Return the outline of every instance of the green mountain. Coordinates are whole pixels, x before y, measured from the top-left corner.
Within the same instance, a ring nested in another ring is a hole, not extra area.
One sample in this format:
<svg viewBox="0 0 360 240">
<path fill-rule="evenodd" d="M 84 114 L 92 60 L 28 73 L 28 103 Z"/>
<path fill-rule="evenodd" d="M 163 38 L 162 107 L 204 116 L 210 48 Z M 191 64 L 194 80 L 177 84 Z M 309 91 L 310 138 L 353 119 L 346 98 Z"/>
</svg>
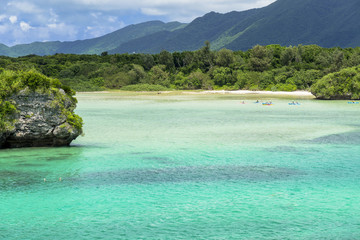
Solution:
<svg viewBox="0 0 360 240">
<path fill-rule="evenodd" d="M 5 45 L 0 43 L 0 55 L 3 55 L 8 56 L 10 51 L 10 48 Z"/>
<path fill-rule="evenodd" d="M 133 25 L 131 25 L 106 35 L 96 38 L 91 39 L 65 42 L 56 41 L 50 42 L 36 42 L 29 44 L 21 44 L 10 47 L 0 44 L 0 55 L 3 55 L 15 57 L 33 54 L 40 55 L 51 55 L 57 53 L 91 54 L 99 54 L 105 51 L 111 50 L 124 43 L 156 32 L 163 31 L 171 32 L 172 31 L 183 28 L 187 24 L 176 22 L 164 23 L 160 21 L 152 21 Z"/>
<path fill-rule="evenodd" d="M 360 13 L 360 1 L 356 0 L 279 0 L 266 7 L 242 12 L 231 12 L 226 14 L 210 13 L 202 17 L 196 19 L 184 28 L 173 32 L 160 32 L 124 43 L 109 53 L 140 52 L 156 53 L 162 50 L 174 51 L 193 50 L 198 49 L 203 45 L 206 40 L 210 41 L 212 48 L 216 50 L 224 47 L 233 50 L 246 50 L 251 48 L 257 44 L 263 45 L 278 44 L 285 46 L 303 44 L 315 44 L 325 47 L 332 47 L 336 46 L 345 47 L 355 47 L 360 45 Z"/>
<path fill-rule="evenodd" d="M 164 23 L 160 21 L 154 21 L 128 26 L 112 33 L 97 38 L 70 42 L 57 42 L 35 43 L 10 47 L 0 44 L 0 55 L 17 56 L 30 55 L 28 54 L 47 55 L 57 53 L 96 54 L 106 51 L 110 53 L 157 53 L 163 50 L 172 52 L 176 51 L 195 50 L 201 48 L 205 41 L 210 41 L 212 49 L 217 50 L 225 47 L 234 50 L 247 50 L 258 44 L 262 45 L 277 44 L 285 46 L 304 44 L 316 44 L 323 47 L 353 47 L 360 46 L 360 0 L 279 0 L 266 7 L 246 11 L 221 14 L 212 12 L 196 19 L 187 25 L 178 22 Z"/>
<path fill-rule="evenodd" d="M 196 19 L 185 27 L 176 31 L 171 32 L 165 31 L 159 32 L 140 38 L 128 42 L 121 45 L 110 52 L 111 53 L 137 52 L 154 53 L 159 52 L 162 50 L 174 51 L 195 50 L 199 49 L 203 45 L 205 41 L 215 42 L 220 38 L 224 31 L 224 29 L 230 29 L 239 22 L 255 14 L 258 10 L 248 10 L 250 11 L 238 12 L 232 12 L 225 14 L 221 14 L 213 12 L 207 14 L 202 17 Z"/>
<path fill-rule="evenodd" d="M 360 24 L 360 1 L 356 0 L 279 0 L 263 9 L 257 15 L 249 19 L 252 24 L 241 36 L 224 46 L 231 49 L 246 49 L 250 48 L 256 44 L 265 45 L 274 43 L 283 45 L 314 44 L 324 47 L 333 47 L 337 46 L 344 47 L 355 47 L 360 45 L 360 34 L 359 30 Z M 232 36 L 244 30 L 241 24 L 232 29 L 229 35 Z"/>
</svg>

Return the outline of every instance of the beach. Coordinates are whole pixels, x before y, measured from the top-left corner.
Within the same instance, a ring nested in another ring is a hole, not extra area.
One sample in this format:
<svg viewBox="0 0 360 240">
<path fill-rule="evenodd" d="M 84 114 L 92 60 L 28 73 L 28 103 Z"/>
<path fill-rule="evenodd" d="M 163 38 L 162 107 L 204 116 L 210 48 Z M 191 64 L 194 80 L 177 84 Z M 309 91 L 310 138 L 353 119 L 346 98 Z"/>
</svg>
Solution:
<svg viewBox="0 0 360 240">
<path fill-rule="evenodd" d="M 316 97 L 309 91 L 294 91 L 290 92 L 282 91 L 261 91 L 239 90 L 184 90 L 162 91 L 133 91 L 111 90 L 106 91 L 86 92 L 77 92 L 77 94 L 109 94 L 114 93 L 112 94 L 129 95 L 220 95 L 218 96 L 225 95 L 230 95 L 241 96 L 245 97 L 248 96 L 252 98 L 257 97 L 286 97 L 297 98 L 295 97 L 303 98 L 307 98 L 311 99 Z"/>
<path fill-rule="evenodd" d="M 226 90 L 209 90 L 205 91 L 193 92 L 188 92 L 186 91 L 182 93 L 187 94 L 227 94 L 246 95 L 270 95 L 277 96 L 275 95 L 285 96 L 283 95 L 292 96 L 311 97 L 315 97 L 311 92 L 305 91 L 295 91 L 291 92 L 281 91 L 261 91 L 241 90 L 236 90 L 232 91 Z"/>
</svg>

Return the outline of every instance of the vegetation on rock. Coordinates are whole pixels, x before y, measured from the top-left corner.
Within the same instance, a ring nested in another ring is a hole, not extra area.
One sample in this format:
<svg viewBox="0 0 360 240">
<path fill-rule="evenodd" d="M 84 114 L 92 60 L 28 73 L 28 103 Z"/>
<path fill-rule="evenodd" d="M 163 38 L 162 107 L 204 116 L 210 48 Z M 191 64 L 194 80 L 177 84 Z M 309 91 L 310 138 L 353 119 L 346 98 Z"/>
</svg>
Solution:
<svg viewBox="0 0 360 240">
<path fill-rule="evenodd" d="M 12 139 L 11 145 L 18 146 L 65 145 L 82 133 L 82 119 L 74 113 L 77 100 L 73 97 L 75 92 L 68 87 L 64 86 L 59 80 L 47 77 L 33 69 L 24 71 L 15 71 L 0 69 L 0 148 L 8 139 Z M 67 132 L 59 132 L 57 135 L 53 133 L 59 124 L 66 125 Z M 39 119 L 44 122 L 39 125 Z M 37 142 L 34 145 L 31 141 Z"/>
</svg>

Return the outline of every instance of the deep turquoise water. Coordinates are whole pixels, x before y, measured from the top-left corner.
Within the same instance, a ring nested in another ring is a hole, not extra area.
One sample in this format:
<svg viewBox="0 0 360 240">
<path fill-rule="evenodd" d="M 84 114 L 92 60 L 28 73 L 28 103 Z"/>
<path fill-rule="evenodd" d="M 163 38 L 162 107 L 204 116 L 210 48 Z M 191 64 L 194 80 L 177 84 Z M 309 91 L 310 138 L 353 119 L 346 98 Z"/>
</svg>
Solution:
<svg viewBox="0 0 360 240">
<path fill-rule="evenodd" d="M 255 105 L 253 100 L 246 100 L 247 104 L 241 104 L 238 96 L 127 96 L 116 94 L 80 94 L 77 113 L 85 120 L 85 137 L 79 137 L 70 147 L 0 150 L 0 239 L 360 239 L 360 106 L 351 105 L 344 101 L 328 101 L 302 100 L 300 106 L 288 106 L 289 100 L 274 99 L 274 106 Z"/>
</svg>

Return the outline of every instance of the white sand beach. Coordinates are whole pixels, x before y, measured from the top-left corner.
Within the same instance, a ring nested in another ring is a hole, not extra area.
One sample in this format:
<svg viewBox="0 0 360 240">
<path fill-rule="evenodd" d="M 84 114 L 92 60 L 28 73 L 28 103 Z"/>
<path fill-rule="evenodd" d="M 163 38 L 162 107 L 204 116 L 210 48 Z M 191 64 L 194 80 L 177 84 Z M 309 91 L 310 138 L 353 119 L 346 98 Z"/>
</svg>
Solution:
<svg viewBox="0 0 360 240">
<path fill-rule="evenodd" d="M 291 92 L 281 91 L 260 91 L 240 90 L 236 90 L 232 91 L 224 90 L 209 90 L 207 91 L 203 91 L 193 92 L 185 91 L 182 93 L 187 94 L 237 94 L 242 95 L 253 94 L 272 95 L 283 95 L 294 96 L 315 97 L 311 92 L 305 91 L 295 91 Z"/>
<path fill-rule="evenodd" d="M 160 95 L 158 94 L 165 95 L 241 95 L 254 96 L 261 95 L 259 96 L 278 97 L 291 97 L 312 98 L 316 98 L 311 92 L 305 91 L 295 91 L 291 92 L 281 91 L 261 91 L 239 90 L 232 90 L 234 91 L 226 90 L 197 90 L 193 91 L 189 90 L 159 91 L 133 91 L 111 90 L 106 91 L 84 92 L 77 92 L 77 94 L 109 94 L 134 95 Z"/>
</svg>

